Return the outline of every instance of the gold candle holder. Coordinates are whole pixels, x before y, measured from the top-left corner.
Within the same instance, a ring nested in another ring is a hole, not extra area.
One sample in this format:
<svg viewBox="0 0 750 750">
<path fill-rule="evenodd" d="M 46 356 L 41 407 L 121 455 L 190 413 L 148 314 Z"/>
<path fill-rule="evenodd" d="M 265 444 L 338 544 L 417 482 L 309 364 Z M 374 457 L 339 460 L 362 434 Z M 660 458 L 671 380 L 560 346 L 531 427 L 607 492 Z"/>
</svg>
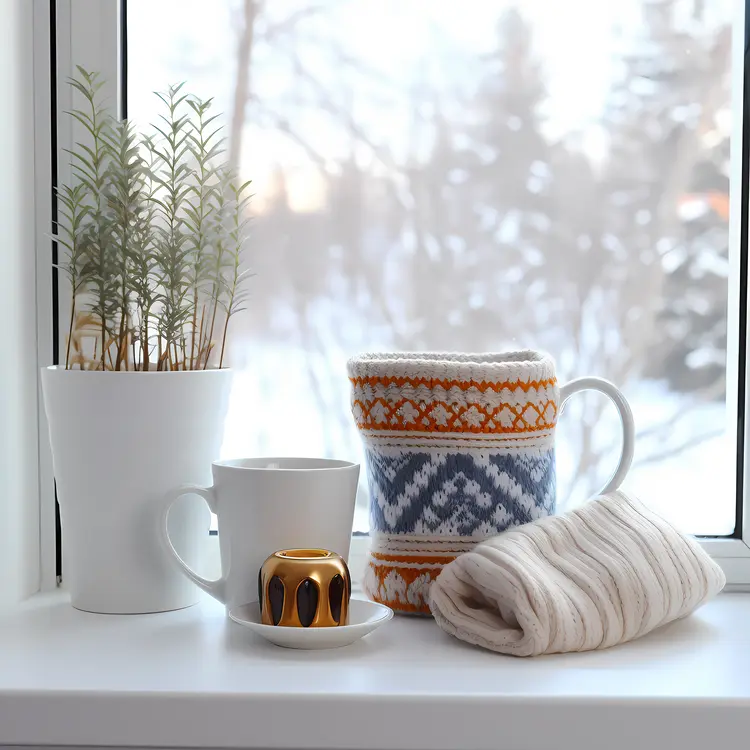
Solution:
<svg viewBox="0 0 750 750">
<path fill-rule="evenodd" d="M 262 624 L 291 627 L 334 627 L 348 624 L 351 583 L 349 571 L 345 562 L 338 554 L 322 549 L 289 549 L 276 552 L 267 558 L 259 572 L 259 597 Z"/>
</svg>

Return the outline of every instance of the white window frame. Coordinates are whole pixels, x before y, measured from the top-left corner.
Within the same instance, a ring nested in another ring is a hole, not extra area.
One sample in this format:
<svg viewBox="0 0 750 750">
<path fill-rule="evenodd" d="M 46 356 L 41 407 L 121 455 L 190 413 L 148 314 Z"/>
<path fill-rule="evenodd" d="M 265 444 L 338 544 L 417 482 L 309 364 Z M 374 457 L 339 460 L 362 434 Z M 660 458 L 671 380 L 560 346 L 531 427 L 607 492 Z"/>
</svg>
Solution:
<svg viewBox="0 0 750 750">
<path fill-rule="evenodd" d="M 57 12 L 58 150 L 71 147 L 73 139 L 69 118 L 63 114 L 70 105 L 70 92 L 63 82 L 74 73 L 73 63 L 101 72 L 108 83 L 104 93 L 114 102 L 121 103 L 119 67 L 121 56 L 121 0 L 57 0 Z M 51 248 L 49 234 L 51 207 L 50 137 L 50 0 L 32 0 L 34 7 L 35 144 L 37 286 L 38 310 L 38 357 L 40 366 L 52 363 L 53 320 Z M 740 224 L 742 191 L 734 188 L 731 197 L 731 216 L 735 218 L 730 228 L 730 272 L 727 379 L 728 429 L 735 429 L 739 396 L 750 406 L 750 381 L 746 375 L 741 390 L 738 385 L 739 346 L 732 346 L 732 342 L 739 342 L 740 330 L 739 316 L 730 313 L 740 309 L 741 294 L 747 311 L 747 285 L 740 285 L 740 253 L 742 228 Z M 721 565 L 727 576 L 729 590 L 750 590 L 750 418 L 744 421 L 743 506 L 741 538 L 701 538 L 701 544 Z M 57 578 L 54 482 L 44 409 L 39 409 L 41 590 L 49 590 L 60 584 Z M 732 140 L 733 164 L 732 185 L 742 184 L 743 118 L 739 115 L 734 118 Z M 353 537 L 351 566 L 355 576 L 363 571 L 368 544 L 368 537 Z M 736 73 L 733 77 L 733 97 L 741 102 L 743 93 L 744 65 L 735 65 Z M 738 23 L 734 27 L 733 47 L 737 59 L 744 47 L 744 24 Z M 60 283 L 58 305 L 62 311 L 67 304 L 65 283 Z M 66 180 L 67 160 L 58 157 L 58 178 Z M 735 0 L 736 18 L 744 18 L 745 0 Z M 218 545 L 214 544 L 214 566 L 218 564 Z M 749 336 L 745 351 L 750 352 Z"/>
</svg>

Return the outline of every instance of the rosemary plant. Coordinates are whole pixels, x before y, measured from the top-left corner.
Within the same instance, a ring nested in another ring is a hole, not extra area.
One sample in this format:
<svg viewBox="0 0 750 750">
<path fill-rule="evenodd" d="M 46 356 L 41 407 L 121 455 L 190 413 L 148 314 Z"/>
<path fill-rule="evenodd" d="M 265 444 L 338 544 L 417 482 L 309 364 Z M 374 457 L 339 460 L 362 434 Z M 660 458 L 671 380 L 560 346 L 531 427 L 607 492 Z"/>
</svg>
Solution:
<svg viewBox="0 0 750 750">
<path fill-rule="evenodd" d="M 165 109 L 151 135 L 140 136 L 129 122 L 119 121 L 101 103 L 102 82 L 97 74 L 78 68 L 79 77 L 69 82 L 84 104 L 69 114 L 83 129 L 84 137 L 70 152 L 74 183 L 58 189 L 59 231 L 56 238 L 65 250 L 63 268 L 70 278 L 72 293 L 66 349 L 65 367 L 98 370 L 193 370 L 224 366 L 229 321 L 243 308 L 247 275 L 243 262 L 248 223 L 249 183 L 240 185 L 224 163 L 219 162 L 223 140 L 209 101 L 204 101 L 183 92 L 183 85 L 173 86 L 164 94 L 157 94 Z"/>
</svg>

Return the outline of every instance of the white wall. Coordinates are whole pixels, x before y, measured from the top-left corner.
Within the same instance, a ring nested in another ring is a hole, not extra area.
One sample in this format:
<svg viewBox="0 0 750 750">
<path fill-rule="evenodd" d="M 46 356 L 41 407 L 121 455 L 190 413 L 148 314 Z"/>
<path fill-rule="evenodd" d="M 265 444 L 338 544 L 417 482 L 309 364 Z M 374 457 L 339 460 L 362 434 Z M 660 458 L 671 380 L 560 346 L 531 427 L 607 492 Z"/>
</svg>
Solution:
<svg viewBox="0 0 750 750">
<path fill-rule="evenodd" d="M 0 0 L 0 604 L 16 601 L 36 591 L 39 585 L 39 564 L 37 398 L 36 312 L 33 123 L 33 93 L 32 2 L 28 0 Z"/>
</svg>

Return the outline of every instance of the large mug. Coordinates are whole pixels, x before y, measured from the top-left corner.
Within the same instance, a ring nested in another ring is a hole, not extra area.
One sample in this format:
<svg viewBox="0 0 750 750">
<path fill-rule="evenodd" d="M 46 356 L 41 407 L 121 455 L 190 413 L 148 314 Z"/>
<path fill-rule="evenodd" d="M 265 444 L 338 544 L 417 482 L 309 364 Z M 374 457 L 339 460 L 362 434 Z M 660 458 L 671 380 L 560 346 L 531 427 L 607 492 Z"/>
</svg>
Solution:
<svg viewBox="0 0 750 750">
<path fill-rule="evenodd" d="M 583 390 L 597 390 L 608 396 L 617 408 L 622 424 L 622 451 L 614 473 L 601 492 L 618 488 L 632 463 L 635 431 L 631 410 L 623 394 L 611 382 L 588 376 L 559 387 L 552 358 L 541 352 L 521 351 L 498 354 L 410 353 L 365 354 L 348 361 L 353 415 L 364 443 L 370 494 L 371 549 L 362 587 L 370 597 L 400 612 L 429 614 L 426 591 L 445 565 L 480 542 L 509 528 L 554 513 L 556 486 L 554 436 L 557 419 L 567 399 Z"/>
<path fill-rule="evenodd" d="M 252 458 L 212 463 L 213 483 L 212 487 L 184 486 L 173 490 L 165 496 L 160 525 L 160 534 L 165 550 L 181 572 L 199 587 L 224 604 L 228 612 L 232 607 L 258 601 L 258 575 L 264 561 L 277 550 L 295 548 L 320 548 L 332 551 L 348 560 L 360 465 L 338 460 L 303 458 Z M 187 494 L 196 494 L 202 497 L 217 518 L 222 572 L 218 580 L 207 579 L 195 572 L 180 556 L 172 544 L 169 533 L 169 511 L 175 501 Z"/>
</svg>

